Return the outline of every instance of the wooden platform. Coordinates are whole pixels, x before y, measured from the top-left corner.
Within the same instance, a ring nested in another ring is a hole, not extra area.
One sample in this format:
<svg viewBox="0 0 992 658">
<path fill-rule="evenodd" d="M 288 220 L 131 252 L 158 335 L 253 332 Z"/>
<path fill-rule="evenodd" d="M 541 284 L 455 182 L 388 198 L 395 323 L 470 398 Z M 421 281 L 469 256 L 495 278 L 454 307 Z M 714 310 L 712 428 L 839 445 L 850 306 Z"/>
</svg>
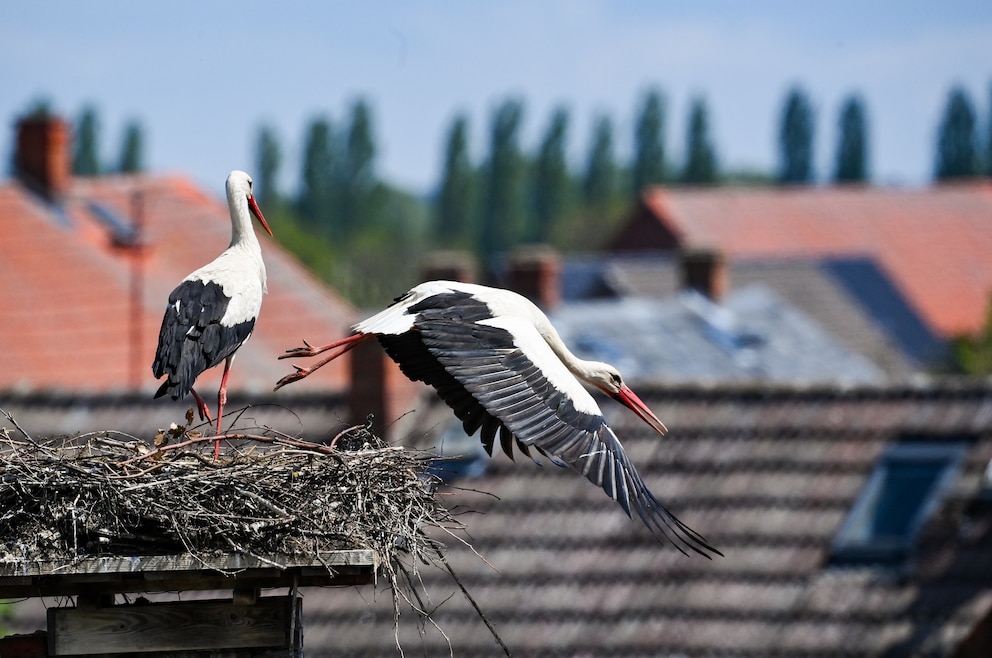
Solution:
<svg viewBox="0 0 992 658">
<path fill-rule="evenodd" d="M 336 550 L 305 557 L 270 555 L 259 557 L 237 553 L 218 554 L 202 559 L 188 554 L 160 556 L 102 557 L 86 557 L 71 563 L 29 562 L 0 562 L 0 598 L 113 594 L 120 593 L 232 589 L 242 590 L 287 587 L 364 585 L 374 582 L 378 559 L 372 550 Z"/>
</svg>

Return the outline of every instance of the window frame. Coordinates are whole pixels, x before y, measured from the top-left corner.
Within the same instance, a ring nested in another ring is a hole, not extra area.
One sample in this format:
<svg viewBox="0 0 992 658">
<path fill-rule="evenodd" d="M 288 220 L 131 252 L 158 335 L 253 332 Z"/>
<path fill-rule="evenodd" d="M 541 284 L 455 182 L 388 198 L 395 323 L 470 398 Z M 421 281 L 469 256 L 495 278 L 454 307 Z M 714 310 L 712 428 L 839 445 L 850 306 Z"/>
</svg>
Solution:
<svg viewBox="0 0 992 658">
<path fill-rule="evenodd" d="M 915 546 L 920 530 L 938 508 L 958 477 L 970 443 L 965 436 L 944 438 L 929 436 L 905 440 L 888 446 L 878 458 L 869 477 L 863 486 L 834 539 L 829 562 L 833 565 L 878 565 L 901 566 L 905 564 Z M 907 463 L 936 463 L 940 469 L 934 481 L 913 513 L 901 537 L 861 537 L 865 525 L 872 522 L 879 501 L 884 493 L 888 478 L 896 465 Z"/>
</svg>

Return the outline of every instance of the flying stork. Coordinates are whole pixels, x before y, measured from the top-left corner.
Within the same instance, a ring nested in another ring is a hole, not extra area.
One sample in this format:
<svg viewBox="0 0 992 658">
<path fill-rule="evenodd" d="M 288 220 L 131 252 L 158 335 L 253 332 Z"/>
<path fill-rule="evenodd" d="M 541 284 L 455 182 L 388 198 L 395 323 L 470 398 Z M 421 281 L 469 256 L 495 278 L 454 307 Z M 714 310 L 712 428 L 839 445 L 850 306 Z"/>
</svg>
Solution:
<svg viewBox="0 0 992 658">
<path fill-rule="evenodd" d="M 648 488 L 629 459 L 591 394 L 579 383 L 579 379 L 622 403 L 661 435 L 667 428 L 623 381 L 618 371 L 608 364 L 579 359 L 570 352 L 546 316 L 529 300 L 511 291 L 458 282 L 432 281 L 416 286 L 383 311 L 355 325 L 349 337 L 318 348 L 305 341 L 305 346 L 289 350 L 279 358 L 308 357 L 331 351 L 330 355 L 308 368 L 299 367 L 276 384 L 276 389 L 305 377 L 370 337 L 375 337 L 408 378 L 432 385 L 461 421 L 469 436 L 481 428 L 481 441 L 490 456 L 498 433 L 503 451 L 512 458 L 513 442 L 528 457 L 532 447 L 557 464 L 570 466 L 607 492 L 630 516 L 634 510 L 659 540 L 666 538 L 685 554 L 688 549 L 710 558 L 710 553 L 722 554 L 667 510 Z"/>
<path fill-rule="evenodd" d="M 232 224 L 232 239 L 227 249 L 213 261 L 188 275 L 170 294 L 160 330 L 158 345 L 152 368 L 155 378 L 167 377 L 153 397 L 158 398 L 168 394 L 174 401 L 193 393 L 201 419 L 211 420 L 205 401 L 193 388 L 196 379 L 203 371 L 225 362 L 218 395 L 216 434 L 221 434 L 227 383 L 235 353 L 250 337 L 266 291 L 266 273 L 259 244 L 253 229 L 251 215 L 255 217 L 271 237 L 272 233 L 252 193 L 253 179 L 243 171 L 231 171 L 226 182 L 226 192 Z M 219 438 L 215 443 L 214 459 L 219 458 Z"/>
</svg>

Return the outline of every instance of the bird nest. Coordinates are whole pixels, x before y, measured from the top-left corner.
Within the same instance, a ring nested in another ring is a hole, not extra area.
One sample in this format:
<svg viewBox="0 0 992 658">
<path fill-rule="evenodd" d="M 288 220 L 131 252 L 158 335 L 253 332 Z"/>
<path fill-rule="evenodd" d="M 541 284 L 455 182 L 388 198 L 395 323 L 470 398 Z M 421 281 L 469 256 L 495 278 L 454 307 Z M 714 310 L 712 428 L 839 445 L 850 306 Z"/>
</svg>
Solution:
<svg viewBox="0 0 992 658">
<path fill-rule="evenodd" d="M 431 527 L 451 531 L 460 526 L 434 495 L 434 483 L 424 474 L 432 456 L 384 444 L 364 427 L 351 428 L 338 436 L 354 450 L 312 443 L 267 429 L 261 434 L 226 434 L 227 448 L 216 463 L 212 458 L 213 438 L 176 424 L 156 435 L 154 444 L 115 432 L 101 432 L 57 440 L 38 442 L 22 431 L 16 437 L 0 429 L 0 562 L 44 561 L 70 565 L 81 558 L 97 556 L 190 554 L 202 560 L 221 551 L 254 555 L 313 556 L 326 551 L 357 548 L 374 550 L 387 569 L 399 550 L 410 555 L 413 563 L 437 561 L 441 546 L 427 535 Z"/>
</svg>

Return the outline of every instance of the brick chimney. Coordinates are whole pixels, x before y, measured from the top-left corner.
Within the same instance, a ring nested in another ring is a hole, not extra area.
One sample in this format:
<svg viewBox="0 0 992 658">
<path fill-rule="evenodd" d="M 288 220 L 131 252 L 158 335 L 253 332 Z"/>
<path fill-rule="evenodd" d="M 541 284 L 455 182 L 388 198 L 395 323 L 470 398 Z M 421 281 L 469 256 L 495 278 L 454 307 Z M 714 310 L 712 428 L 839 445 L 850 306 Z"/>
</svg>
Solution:
<svg viewBox="0 0 992 658">
<path fill-rule="evenodd" d="M 416 421 L 417 416 L 407 414 L 421 408 L 420 400 L 427 389 L 422 383 L 409 380 L 402 372 L 397 364 L 390 359 L 377 340 L 363 340 L 348 353 L 349 387 L 347 400 L 349 423 L 362 424 L 372 415 L 372 430 L 380 437 L 391 440 L 404 435 L 409 424 Z"/>
<path fill-rule="evenodd" d="M 477 262 L 470 252 L 456 250 L 437 250 L 429 253 L 424 260 L 422 267 L 422 281 L 442 280 L 455 281 L 465 283 L 474 283 L 476 280 Z"/>
<path fill-rule="evenodd" d="M 508 260 L 507 287 L 531 300 L 545 311 L 552 310 L 561 300 L 560 278 L 560 260 L 556 250 L 546 246 L 524 246 L 511 253 Z"/>
<path fill-rule="evenodd" d="M 688 249 L 680 252 L 679 256 L 681 276 L 681 286 L 683 290 L 695 290 L 712 301 L 719 302 L 723 297 L 727 289 L 727 275 L 724 257 L 720 252 L 712 249 Z"/>
<path fill-rule="evenodd" d="M 349 352 L 349 378 L 350 384 L 348 394 L 349 422 L 356 424 L 363 423 L 371 413 L 373 417 L 373 430 L 381 436 L 386 423 L 390 422 L 389 396 L 387 389 L 387 357 L 376 340 L 364 340 Z"/>
<path fill-rule="evenodd" d="M 21 119 L 17 125 L 17 147 L 15 160 L 16 174 L 23 183 L 49 200 L 57 202 L 68 192 L 71 181 L 70 155 L 71 133 L 69 124 L 60 118 L 49 116 L 38 116 Z"/>
</svg>

